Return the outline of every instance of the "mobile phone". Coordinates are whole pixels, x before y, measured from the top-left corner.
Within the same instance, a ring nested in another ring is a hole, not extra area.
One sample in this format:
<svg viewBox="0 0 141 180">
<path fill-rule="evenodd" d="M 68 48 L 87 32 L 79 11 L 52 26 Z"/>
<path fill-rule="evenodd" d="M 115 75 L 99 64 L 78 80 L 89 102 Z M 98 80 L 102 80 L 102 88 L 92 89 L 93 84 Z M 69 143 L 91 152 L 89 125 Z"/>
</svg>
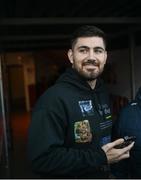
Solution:
<svg viewBox="0 0 141 180">
<path fill-rule="evenodd" d="M 124 142 L 121 144 L 115 146 L 114 148 L 118 149 L 123 148 L 127 146 L 132 143 L 132 142 L 136 140 L 136 137 L 134 136 L 124 136 L 123 140 L 124 138 Z"/>
</svg>

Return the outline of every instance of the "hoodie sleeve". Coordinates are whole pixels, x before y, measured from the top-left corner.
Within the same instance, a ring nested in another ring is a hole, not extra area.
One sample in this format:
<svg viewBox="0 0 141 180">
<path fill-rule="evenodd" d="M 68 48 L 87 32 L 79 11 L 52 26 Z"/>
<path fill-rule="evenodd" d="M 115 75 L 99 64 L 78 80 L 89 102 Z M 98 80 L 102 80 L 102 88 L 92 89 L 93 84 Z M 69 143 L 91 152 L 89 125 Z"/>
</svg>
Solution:
<svg viewBox="0 0 141 180">
<path fill-rule="evenodd" d="M 91 173 L 99 168 L 103 165 L 107 164 L 107 160 L 106 156 L 104 152 L 101 148 L 97 149 L 92 145 L 87 148 L 83 149 L 68 148 L 64 146 L 65 133 L 66 129 L 66 124 L 64 121 L 65 114 L 64 109 L 60 103 L 56 101 L 54 102 L 48 101 L 51 103 L 45 108 L 36 108 L 32 115 L 32 120 L 29 131 L 29 139 L 28 144 L 29 156 L 34 171 L 40 174 L 46 174 L 52 177 L 52 176 L 56 177 L 63 176 L 77 176 L 82 175 L 87 173 Z"/>
</svg>

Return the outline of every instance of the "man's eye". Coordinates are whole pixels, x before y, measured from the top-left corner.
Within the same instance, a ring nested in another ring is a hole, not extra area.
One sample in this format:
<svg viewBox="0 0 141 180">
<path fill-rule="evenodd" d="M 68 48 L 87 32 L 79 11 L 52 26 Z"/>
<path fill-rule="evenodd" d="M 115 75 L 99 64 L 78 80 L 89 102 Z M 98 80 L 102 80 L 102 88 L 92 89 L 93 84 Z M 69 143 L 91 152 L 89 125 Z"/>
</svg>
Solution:
<svg viewBox="0 0 141 180">
<path fill-rule="evenodd" d="M 87 49 L 80 49 L 79 51 L 82 53 L 87 53 Z"/>
<path fill-rule="evenodd" d="M 95 53 L 100 54 L 104 52 L 105 51 L 101 49 L 97 49 L 96 48 Z"/>
</svg>

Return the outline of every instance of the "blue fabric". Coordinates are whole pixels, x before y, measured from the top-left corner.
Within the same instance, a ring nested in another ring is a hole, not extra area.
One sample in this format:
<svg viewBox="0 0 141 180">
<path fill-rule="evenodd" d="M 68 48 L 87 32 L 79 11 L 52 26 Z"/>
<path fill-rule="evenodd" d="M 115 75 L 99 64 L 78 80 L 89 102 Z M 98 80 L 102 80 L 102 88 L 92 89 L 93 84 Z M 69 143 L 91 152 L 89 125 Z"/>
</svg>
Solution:
<svg viewBox="0 0 141 180">
<path fill-rule="evenodd" d="M 115 124 L 113 131 L 113 135 L 114 139 L 128 135 L 129 136 L 136 136 L 136 139 L 135 144 L 132 150 L 131 151 L 130 157 L 128 160 L 124 160 L 112 166 L 112 170 L 114 174 L 117 178 L 141 178 L 141 88 L 140 88 L 137 93 L 135 100 L 128 104 L 121 112 L 118 119 Z"/>
</svg>

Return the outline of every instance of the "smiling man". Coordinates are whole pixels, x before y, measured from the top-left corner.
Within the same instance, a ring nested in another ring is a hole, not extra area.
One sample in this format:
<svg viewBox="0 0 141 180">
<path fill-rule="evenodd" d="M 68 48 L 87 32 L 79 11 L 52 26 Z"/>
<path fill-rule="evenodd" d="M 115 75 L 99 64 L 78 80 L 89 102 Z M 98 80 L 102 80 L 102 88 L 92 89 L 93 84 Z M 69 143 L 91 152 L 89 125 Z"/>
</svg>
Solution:
<svg viewBox="0 0 141 180">
<path fill-rule="evenodd" d="M 104 32 L 95 26 L 82 26 L 75 31 L 71 40 L 71 47 L 68 51 L 68 57 L 72 65 L 72 68 L 66 70 L 52 87 L 47 90 L 39 99 L 32 113 L 32 119 L 29 131 L 29 142 L 28 144 L 29 156 L 33 170 L 43 178 L 108 178 L 110 173 L 109 165 L 124 159 L 129 158 L 129 152 L 134 143 L 122 149 L 117 149 L 113 147 L 125 141 L 121 138 L 111 143 L 111 133 L 112 121 L 111 112 L 109 104 L 109 97 L 102 81 L 99 77 L 103 70 L 106 63 L 107 56 L 106 45 L 106 40 Z"/>
<path fill-rule="evenodd" d="M 77 41 L 74 47 L 74 43 L 72 49 L 71 48 L 68 52 L 68 56 L 73 68 L 77 70 L 77 71 L 81 76 L 85 78 L 85 79 L 91 86 L 91 83 L 95 85 L 96 81 L 96 78 L 103 72 L 104 66 L 106 62 L 107 57 L 107 53 L 105 49 L 105 45 L 103 39 L 100 37 L 81 37 L 77 39 Z M 93 87 L 94 89 L 94 86 Z"/>
</svg>

